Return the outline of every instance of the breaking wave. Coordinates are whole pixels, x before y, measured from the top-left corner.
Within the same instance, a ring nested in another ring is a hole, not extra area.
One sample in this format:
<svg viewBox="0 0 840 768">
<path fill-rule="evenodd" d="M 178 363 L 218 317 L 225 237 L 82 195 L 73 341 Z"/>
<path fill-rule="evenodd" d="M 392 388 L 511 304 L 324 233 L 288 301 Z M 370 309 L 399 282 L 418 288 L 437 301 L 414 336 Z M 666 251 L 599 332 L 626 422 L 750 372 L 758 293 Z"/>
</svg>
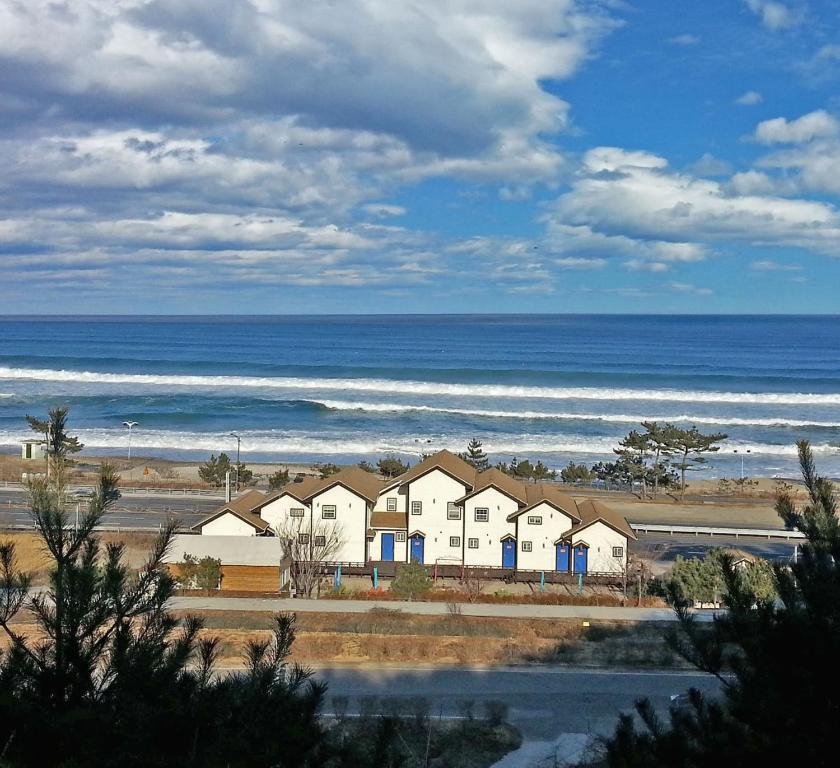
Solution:
<svg viewBox="0 0 840 768">
<path fill-rule="evenodd" d="M 731 392 L 694 390 L 524 386 L 478 383 L 473 384 L 362 378 L 318 378 L 205 375 L 137 374 L 45 369 L 0 367 L 0 380 L 31 380 L 74 383 L 128 384 L 162 388 L 230 388 L 370 392 L 383 394 L 448 396 L 523 399 L 632 401 L 759 404 L 776 405 L 840 405 L 840 393 Z"/>
</svg>

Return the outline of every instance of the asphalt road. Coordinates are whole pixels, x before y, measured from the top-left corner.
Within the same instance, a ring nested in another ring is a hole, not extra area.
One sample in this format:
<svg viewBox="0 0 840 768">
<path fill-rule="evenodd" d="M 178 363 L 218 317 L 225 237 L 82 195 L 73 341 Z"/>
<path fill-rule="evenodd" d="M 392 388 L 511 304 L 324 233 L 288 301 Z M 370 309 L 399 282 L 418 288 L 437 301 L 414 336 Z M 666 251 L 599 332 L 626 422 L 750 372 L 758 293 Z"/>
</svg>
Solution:
<svg viewBox="0 0 840 768">
<path fill-rule="evenodd" d="M 376 698 L 377 709 L 382 709 L 382 699 L 421 697 L 430 701 L 432 713 L 455 717 L 464 711 L 460 702 L 473 701 L 477 715 L 481 715 L 483 703 L 490 701 L 504 701 L 509 707 L 508 719 L 522 731 L 526 739 L 554 739 L 562 733 L 590 733 L 601 736 L 611 733 L 620 712 L 631 711 L 637 698 L 647 697 L 660 711 L 667 712 L 671 695 L 695 687 L 707 694 L 716 695 L 721 685 L 711 676 L 688 672 L 639 672 L 547 667 L 525 667 L 477 669 L 451 668 L 414 668 L 379 666 L 375 667 L 320 668 L 316 675 L 330 685 L 325 709 L 329 712 L 334 708 L 333 697 L 348 697 L 348 712 L 358 712 L 360 700 Z"/>
<path fill-rule="evenodd" d="M 192 526 L 221 504 L 221 499 L 200 497 L 156 496 L 138 496 L 125 494 L 105 516 L 105 525 L 124 528 L 158 529 L 170 516 L 178 519 L 184 527 Z M 26 494 L 17 490 L 0 489 L 0 527 L 19 527 L 32 525 Z"/>
</svg>

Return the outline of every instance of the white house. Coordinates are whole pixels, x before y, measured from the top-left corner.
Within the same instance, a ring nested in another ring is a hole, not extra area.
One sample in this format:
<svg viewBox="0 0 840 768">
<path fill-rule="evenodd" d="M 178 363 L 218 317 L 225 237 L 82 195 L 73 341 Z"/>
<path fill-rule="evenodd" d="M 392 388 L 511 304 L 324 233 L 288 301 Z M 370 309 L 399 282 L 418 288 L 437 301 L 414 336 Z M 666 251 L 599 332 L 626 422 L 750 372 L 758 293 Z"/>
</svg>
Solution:
<svg viewBox="0 0 840 768">
<path fill-rule="evenodd" d="M 385 483 L 359 468 L 348 468 L 323 479 L 308 477 L 266 497 L 255 490 L 226 505 L 195 527 L 204 535 L 297 535 L 302 543 L 337 534 L 341 546 L 326 559 L 330 562 L 363 563 L 419 561 L 424 564 L 575 573 L 620 573 L 626 568 L 628 542 L 636 538 L 626 519 L 598 500 L 577 501 L 552 483 L 525 483 L 492 468 L 481 472 L 447 450 L 424 459 L 399 477 Z"/>
<path fill-rule="evenodd" d="M 252 510 L 266 498 L 262 491 L 252 490 L 227 503 L 192 527 L 202 535 L 215 536 L 248 536 L 271 535 L 270 525 Z"/>
</svg>

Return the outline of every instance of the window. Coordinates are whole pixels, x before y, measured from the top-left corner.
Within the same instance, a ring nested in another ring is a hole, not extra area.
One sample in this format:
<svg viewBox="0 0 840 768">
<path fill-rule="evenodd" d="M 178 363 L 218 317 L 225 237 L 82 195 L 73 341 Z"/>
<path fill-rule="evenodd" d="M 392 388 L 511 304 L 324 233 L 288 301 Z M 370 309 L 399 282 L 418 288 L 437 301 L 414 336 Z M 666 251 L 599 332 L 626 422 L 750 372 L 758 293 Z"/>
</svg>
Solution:
<svg viewBox="0 0 840 768">
<path fill-rule="evenodd" d="M 468 548 L 473 549 L 475 549 L 479 548 L 479 539 L 477 538 L 469 538 L 468 541 Z"/>
<path fill-rule="evenodd" d="M 523 552 L 531 552 L 532 550 L 532 542 L 530 541 L 522 541 L 521 544 L 521 548 Z"/>
<path fill-rule="evenodd" d="M 386 504 L 386 508 L 388 512 L 393 512 L 397 511 L 397 498 L 387 498 Z"/>
<path fill-rule="evenodd" d="M 461 508 L 456 504 L 452 502 L 447 503 L 447 520 L 461 520 Z"/>
<path fill-rule="evenodd" d="M 405 542 L 406 540 L 406 533 L 404 532 L 396 532 L 395 535 L 395 541 L 398 542 Z"/>
<path fill-rule="evenodd" d="M 616 546 L 612 548 L 613 557 L 618 558 L 623 558 L 624 554 L 624 548 L 620 546 Z"/>
<path fill-rule="evenodd" d="M 305 533 L 300 533 L 298 537 L 299 543 L 302 544 L 308 544 L 310 539 L 309 534 Z"/>
<path fill-rule="evenodd" d="M 475 522 L 489 522 L 489 508 L 475 508 Z"/>
<path fill-rule="evenodd" d="M 322 535 L 316 535 L 314 538 L 314 545 L 317 547 L 322 547 L 326 546 L 326 537 Z"/>
<path fill-rule="evenodd" d="M 542 516 L 528 516 L 527 521 L 528 525 L 542 525 Z"/>
<path fill-rule="evenodd" d="M 290 517 L 304 517 L 305 510 L 302 508 L 290 508 Z"/>
<path fill-rule="evenodd" d="M 422 501 L 411 501 L 411 515 L 420 515 L 422 512 Z"/>
<path fill-rule="evenodd" d="M 450 547 L 460 547 L 461 545 L 461 540 L 459 536 L 451 536 L 449 542 L 450 540 Z"/>
<path fill-rule="evenodd" d="M 322 508 L 322 519 L 336 519 L 336 505 L 324 505 Z"/>
</svg>

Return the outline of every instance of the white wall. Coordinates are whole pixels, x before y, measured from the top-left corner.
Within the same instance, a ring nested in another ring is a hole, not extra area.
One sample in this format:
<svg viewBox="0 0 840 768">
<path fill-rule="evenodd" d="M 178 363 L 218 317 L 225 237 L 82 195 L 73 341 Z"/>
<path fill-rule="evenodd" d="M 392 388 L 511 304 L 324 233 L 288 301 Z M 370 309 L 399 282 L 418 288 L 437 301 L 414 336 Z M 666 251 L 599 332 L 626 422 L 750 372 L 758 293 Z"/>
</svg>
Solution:
<svg viewBox="0 0 840 768">
<path fill-rule="evenodd" d="M 466 494 L 468 487 L 439 470 L 435 469 L 408 484 L 407 499 L 408 503 L 407 526 L 408 533 L 419 529 L 426 534 L 424 553 L 424 564 L 431 565 L 438 561 L 444 564 L 460 564 L 462 560 L 462 544 L 455 547 L 450 546 L 450 537 L 455 536 L 461 539 L 463 534 L 463 520 L 447 520 L 447 503 L 460 498 Z M 410 513 L 413 501 L 422 501 L 422 513 L 418 515 Z"/>
<path fill-rule="evenodd" d="M 584 542 L 589 545 L 588 564 L 588 572 L 599 573 L 621 573 L 626 566 L 627 558 L 627 537 L 599 521 L 576 533 L 572 538 L 572 546 L 580 542 Z M 623 552 L 622 559 L 613 557 L 613 547 L 621 547 Z M 571 558 L 574 553 L 570 553 Z"/>
<path fill-rule="evenodd" d="M 502 537 L 506 534 L 515 534 L 515 524 L 507 521 L 507 517 L 520 507 L 516 501 L 492 487 L 487 487 L 466 501 L 464 505 L 465 522 L 464 526 L 465 548 L 464 553 L 465 565 L 502 567 Z M 475 522 L 475 508 L 488 508 L 488 522 Z M 468 547 L 469 538 L 478 538 L 480 544 L 476 550 Z"/>
<path fill-rule="evenodd" d="M 396 511 L 401 512 L 406 512 L 406 489 L 397 487 L 381 493 L 374 506 L 374 511 L 395 511 L 388 509 L 387 499 L 396 499 Z"/>
<path fill-rule="evenodd" d="M 382 534 L 387 533 L 394 535 L 394 562 L 406 562 L 407 558 L 407 536 L 404 530 L 398 531 L 404 535 L 405 540 L 401 542 L 397 540 L 396 534 L 399 532 L 395 529 L 390 530 L 376 530 L 373 539 L 369 541 L 369 559 L 373 561 L 381 560 L 381 548 Z"/>
<path fill-rule="evenodd" d="M 341 527 L 340 538 L 343 544 L 330 561 L 362 563 L 366 561 L 366 535 L 368 523 L 368 502 L 363 498 L 343 487 L 336 485 L 311 498 L 312 520 L 313 531 L 316 536 L 319 527 L 330 529 L 334 523 Z M 336 509 L 336 520 L 323 520 L 322 511 L 324 505 L 334 505 Z"/>
<path fill-rule="evenodd" d="M 282 542 L 276 537 L 252 537 L 248 539 L 238 536 L 222 535 L 218 536 L 204 535 L 200 536 L 185 534 L 176 534 L 173 538 L 173 543 L 165 557 L 165 563 L 180 563 L 185 555 L 189 554 L 199 559 L 209 556 L 220 560 L 223 565 L 250 565 L 265 566 L 278 565 L 282 558 Z"/>
<path fill-rule="evenodd" d="M 518 517 L 517 547 L 518 551 L 518 568 L 525 570 L 534 570 L 541 571 L 556 570 L 556 551 L 554 543 L 567 531 L 573 527 L 572 518 L 546 503 L 540 503 Z M 523 551 L 523 542 L 531 542 L 532 552 Z M 527 518 L 540 518 L 542 522 L 538 525 L 530 524 Z"/>
<path fill-rule="evenodd" d="M 293 508 L 304 509 L 304 518 L 308 521 L 310 514 L 309 506 L 301 502 L 288 494 L 284 494 L 263 507 L 260 511 L 260 515 L 272 528 L 276 533 L 289 525 L 289 521 L 295 521 L 295 526 L 301 518 L 291 518 L 290 511 Z"/>
<path fill-rule="evenodd" d="M 254 536 L 258 533 L 255 528 L 230 512 L 227 512 L 201 527 L 201 535 L 239 536 Z"/>
</svg>

